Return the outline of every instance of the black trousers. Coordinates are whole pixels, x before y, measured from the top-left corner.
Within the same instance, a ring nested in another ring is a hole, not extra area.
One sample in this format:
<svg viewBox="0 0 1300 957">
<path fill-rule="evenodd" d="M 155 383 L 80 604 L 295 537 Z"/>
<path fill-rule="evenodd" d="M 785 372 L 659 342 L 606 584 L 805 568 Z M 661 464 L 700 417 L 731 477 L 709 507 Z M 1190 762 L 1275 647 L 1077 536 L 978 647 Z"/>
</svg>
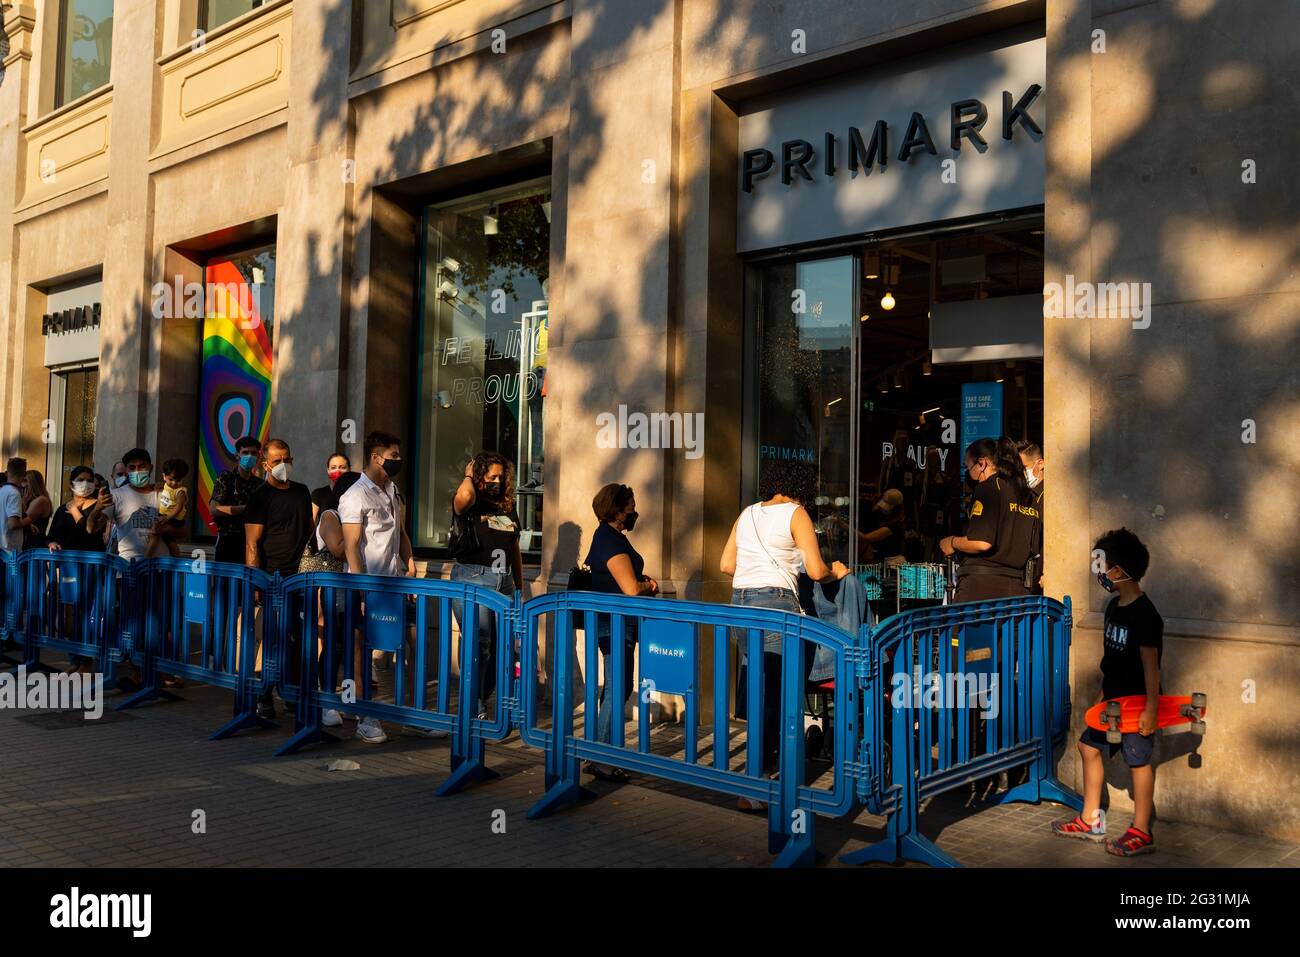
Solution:
<svg viewBox="0 0 1300 957">
<path fill-rule="evenodd" d="M 1024 587 L 1022 578 L 1019 574 L 1015 577 L 993 574 L 974 574 L 959 576 L 955 598 L 957 602 L 989 600 L 1004 597 L 1015 597 L 1033 594 L 1032 590 Z"/>
</svg>

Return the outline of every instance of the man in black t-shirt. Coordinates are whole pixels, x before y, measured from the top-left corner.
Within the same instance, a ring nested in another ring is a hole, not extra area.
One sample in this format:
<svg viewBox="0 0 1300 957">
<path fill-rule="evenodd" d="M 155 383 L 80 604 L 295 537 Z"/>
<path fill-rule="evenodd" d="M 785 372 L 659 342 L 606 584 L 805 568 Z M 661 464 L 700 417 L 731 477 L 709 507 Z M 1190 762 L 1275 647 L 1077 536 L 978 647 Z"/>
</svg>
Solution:
<svg viewBox="0 0 1300 957">
<path fill-rule="evenodd" d="M 1161 690 L 1160 679 L 1163 645 L 1163 619 L 1139 584 L 1149 565 L 1149 552 L 1134 533 L 1125 528 L 1107 532 L 1093 547 L 1105 566 L 1097 574 L 1099 584 L 1108 592 L 1119 593 L 1107 603 L 1104 614 L 1104 647 L 1101 661 L 1102 687 L 1097 702 L 1131 696 L 1145 696 L 1145 706 L 1139 720 L 1139 732 L 1122 734 L 1122 745 L 1109 745 L 1104 732 L 1086 727 L 1077 745 L 1084 764 L 1084 809 L 1077 818 L 1052 823 L 1056 834 L 1099 841 L 1105 838 L 1106 821 L 1100 805 L 1104 774 L 1102 748 L 1107 748 L 1112 756 L 1121 748 L 1132 775 L 1134 807 L 1133 823 L 1119 839 L 1106 841 L 1106 851 L 1117 856 L 1130 856 L 1154 851 L 1151 823 L 1154 793 L 1154 769 L 1151 763 Z"/>
<path fill-rule="evenodd" d="M 303 551 L 312 532 L 311 503 L 310 492 L 304 484 L 290 481 L 293 459 L 288 445 L 278 438 L 267 442 L 265 454 L 266 482 L 250 497 L 244 516 L 246 543 L 245 564 L 287 577 L 296 573 Z"/>
<path fill-rule="evenodd" d="M 267 479 L 250 497 L 243 515 L 245 538 L 245 564 L 285 577 L 295 574 L 304 549 L 313 529 L 310 492 L 304 484 L 290 481 L 293 461 L 289 446 L 282 439 L 270 439 L 265 446 L 264 463 Z M 269 688 L 258 702 L 258 714 L 262 717 L 275 717 L 272 693 Z M 255 632 L 261 642 L 263 614 L 259 605 L 255 621 Z M 292 650 L 290 660 L 297 660 Z"/>
</svg>

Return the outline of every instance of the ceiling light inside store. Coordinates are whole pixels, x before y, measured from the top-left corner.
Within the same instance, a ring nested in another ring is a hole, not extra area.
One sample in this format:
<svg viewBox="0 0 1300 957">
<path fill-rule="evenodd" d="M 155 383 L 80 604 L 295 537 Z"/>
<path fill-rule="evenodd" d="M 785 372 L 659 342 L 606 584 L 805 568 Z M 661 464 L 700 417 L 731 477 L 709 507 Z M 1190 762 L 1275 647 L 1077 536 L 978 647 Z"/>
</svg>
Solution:
<svg viewBox="0 0 1300 957">
<path fill-rule="evenodd" d="M 864 278 L 869 279 L 875 279 L 879 278 L 880 272 L 880 257 L 878 252 L 868 252 L 864 258 Z"/>
<path fill-rule="evenodd" d="M 497 207 L 494 203 L 490 208 L 489 212 L 484 215 L 483 220 L 484 235 L 498 235 L 498 228 Z"/>
<path fill-rule="evenodd" d="M 444 257 L 440 262 L 440 266 L 444 271 L 452 273 L 460 272 L 460 263 L 455 259 L 451 257 Z"/>
<path fill-rule="evenodd" d="M 864 313 L 860 317 L 860 321 L 865 322 L 869 320 L 870 316 Z"/>
<path fill-rule="evenodd" d="M 879 381 L 878 388 L 879 392 L 883 393 L 887 393 L 890 391 L 889 387 L 888 380 L 884 378 Z"/>
<path fill-rule="evenodd" d="M 903 378 L 901 374 L 895 374 L 894 379 L 894 389 L 903 389 Z"/>
<path fill-rule="evenodd" d="M 437 288 L 437 293 L 440 298 L 448 301 L 458 299 L 460 295 L 460 291 L 456 285 L 450 279 L 444 279 Z"/>
<path fill-rule="evenodd" d="M 895 307 L 896 303 L 891 291 L 887 290 L 880 302 L 881 307 L 886 311 L 890 311 Z"/>
<path fill-rule="evenodd" d="M 924 361 L 922 364 L 922 374 L 925 376 L 930 376 L 932 373 L 932 364 L 928 361 Z"/>
</svg>

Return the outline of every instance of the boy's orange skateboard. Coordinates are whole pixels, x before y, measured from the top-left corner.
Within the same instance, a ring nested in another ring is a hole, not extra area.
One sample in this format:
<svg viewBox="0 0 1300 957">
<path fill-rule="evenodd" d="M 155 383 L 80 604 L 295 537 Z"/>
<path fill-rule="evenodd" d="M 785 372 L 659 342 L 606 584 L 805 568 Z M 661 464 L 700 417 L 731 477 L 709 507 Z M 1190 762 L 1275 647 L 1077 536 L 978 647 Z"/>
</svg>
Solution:
<svg viewBox="0 0 1300 957">
<path fill-rule="evenodd" d="M 1085 714 L 1085 723 L 1093 729 L 1106 732 L 1108 743 L 1117 744 L 1122 741 L 1122 734 L 1139 732 L 1139 720 L 1146 703 L 1146 695 L 1122 697 L 1101 702 L 1091 707 Z M 1159 700 L 1157 719 L 1157 728 L 1191 723 L 1191 733 L 1205 735 L 1206 695 L 1202 692 L 1188 696 L 1162 695 Z"/>
</svg>

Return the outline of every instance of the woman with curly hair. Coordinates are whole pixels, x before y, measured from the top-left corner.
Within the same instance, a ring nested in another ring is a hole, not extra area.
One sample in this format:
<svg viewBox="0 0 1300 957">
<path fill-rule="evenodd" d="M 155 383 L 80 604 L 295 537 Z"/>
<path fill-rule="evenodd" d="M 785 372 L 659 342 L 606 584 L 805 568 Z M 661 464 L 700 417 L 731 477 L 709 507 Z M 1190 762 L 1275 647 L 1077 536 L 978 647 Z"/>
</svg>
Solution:
<svg viewBox="0 0 1300 957">
<path fill-rule="evenodd" d="M 497 452 L 482 451 L 469 460 L 453 501 L 452 579 L 490 587 L 510 597 L 520 591 L 522 583 L 522 558 L 519 545 L 521 523 L 515 508 L 515 475 L 513 463 Z M 492 627 L 488 611 L 480 607 L 478 617 L 480 659 L 477 715 L 487 717 L 487 703 L 496 687 L 496 668 Z M 465 627 L 461 602 L 453 605 L 462 632 Z"/>
</svg>

